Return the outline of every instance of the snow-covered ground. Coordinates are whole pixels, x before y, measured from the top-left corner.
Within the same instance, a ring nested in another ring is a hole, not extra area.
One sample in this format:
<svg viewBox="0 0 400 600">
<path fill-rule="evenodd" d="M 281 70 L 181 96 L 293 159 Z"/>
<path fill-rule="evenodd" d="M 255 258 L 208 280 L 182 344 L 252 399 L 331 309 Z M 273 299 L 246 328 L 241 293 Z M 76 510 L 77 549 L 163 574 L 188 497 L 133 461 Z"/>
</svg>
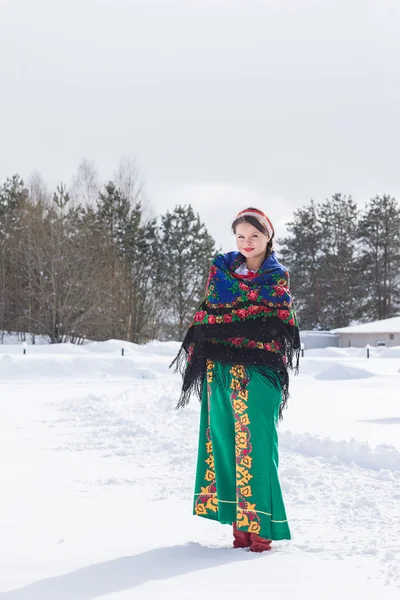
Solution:
<svg viewBox="0 0 400 600">
<path fill-rule="evenodd" d="M 273 552 L 256 555 L 232 548 L 230 527 L 192 516 L 192 493 L 196 455 L 199 403 L 195 400 L 184 410 L 174 411 L 180 384 L 179 377 L 168 371 L 168 364 L 177 351 L 178 344 L 154 342 L 142 347 L 114 341 L 77 346 L 30 345 L 24 357 L 21 344 L 0 345 L 0 600 L 85 600 L 105 597 L 109 600 L 164 598 L 203 600 L 206 596 L 231 597 L 278 594 L 280 599 L 321 600 L 339 598 L 387 599 L 400 598 L 400 348 L 373 350 L 368 360 L 364 350 L 333 348 L 308 352 L 301 364 L 301 375 L 292 379 L 290 406 L 280 427 L 280 475 L 293 537 L 292 542 L 275 542 Z"/>
</svg>

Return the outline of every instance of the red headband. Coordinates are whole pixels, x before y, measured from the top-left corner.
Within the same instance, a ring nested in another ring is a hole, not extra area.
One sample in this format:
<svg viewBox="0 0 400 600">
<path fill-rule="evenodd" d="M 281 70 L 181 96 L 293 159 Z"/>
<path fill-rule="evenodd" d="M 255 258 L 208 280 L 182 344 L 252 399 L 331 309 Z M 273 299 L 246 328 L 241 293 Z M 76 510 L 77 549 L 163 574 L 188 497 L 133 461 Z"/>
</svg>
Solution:
<svg viewBox="0 0 400 600">
<path fill-rule="evenodd" d="M 274 233 L 274 229 L 272 224 L 269 218 L 261 211 L 254 209 L 246 209 L 238 213 L 237 218 L 241 217 L 242 216 L 253 216 L 257 218 L 262 222 L 263 222 L 267 229 L 269 234 L 270 239 Z"/>
</svg>

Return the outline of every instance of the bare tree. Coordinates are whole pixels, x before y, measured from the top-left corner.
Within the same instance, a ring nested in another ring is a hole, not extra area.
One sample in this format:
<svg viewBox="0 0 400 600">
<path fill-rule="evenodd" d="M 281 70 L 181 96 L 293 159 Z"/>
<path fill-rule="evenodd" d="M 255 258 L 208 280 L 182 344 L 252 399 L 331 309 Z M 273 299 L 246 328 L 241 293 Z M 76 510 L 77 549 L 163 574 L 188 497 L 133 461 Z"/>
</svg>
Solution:
<svg viewBox="0 0 400 600">
<path fill-rule="evenodd" d="M 155 211 L 150 201 L 145 192 L 144 184 L 139 172 L 138 164 L 136 159 L 129 155 L 122 158 L 114 175 L 114 183 L 121 193 L 130 203 L 133 206 L 140 202 L 141 205 L 143 222 L 147 222 L 155 217 Z"/>
<path fill-rule="evenodd" d="M 78 343 L 87 337 L 94 339 L 104 339 L 110 321 L 109 314 L 110 303 L 108 290 L 111 278 L 110 266 L 115 248 L 108 246 L 97 227 L 93 211 L 82 207 L 68 207 L 68 195 L 64 186 L 59 186 L 53 200 L 33 205 L 28 205 L 23 217 L 22 235 L 18 236 L 18 247 L 15 255 L 21 282 L 17 297 L 19 319 L 16 323 L 17 328 L 30 334 L 33 341 L 36 334 L 46 335 L 52 343 L 70 341 Z"/>
<path fill-rule="evenodd" d="M 73 205 L 81 204 L 87 207 L 93 207 L 97 200 L 101 185 L 100 184 L 98 174 L 94 163 L 84 158 L 79 165 L 77 172 L 72 182 L 70 193 L 71 200 Z"/>
<path fill-rule="evenodd" d="M 51 195 L 47 187 L 47 185 L 42 176 L 38 171 L 34 171 L 28 178 L 27 183 L 27 187 L 29 194 L 29 200 L 34 204 L 50 199 Z"/>
</svg>

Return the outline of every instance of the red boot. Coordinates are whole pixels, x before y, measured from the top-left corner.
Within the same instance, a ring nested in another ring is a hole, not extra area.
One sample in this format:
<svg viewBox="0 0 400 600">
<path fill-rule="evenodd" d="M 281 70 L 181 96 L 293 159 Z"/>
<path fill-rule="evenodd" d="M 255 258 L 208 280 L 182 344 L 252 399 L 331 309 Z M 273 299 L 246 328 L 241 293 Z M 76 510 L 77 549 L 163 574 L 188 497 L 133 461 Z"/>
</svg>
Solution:
<svg viewBox="0 0 400 600">
<path fill-rule="evenodd" d="M 251 534 L 247 532 L 239 530 L 238 529 L 236 523 L 233 523 L 233 534 L 234 538 L 233 545 L 234 548 L 246 548 L 251 546 Z"/>
<path fill-rule="evenodd" d="M 254 552 L 258 552 L 258 553 L 271 550 L 271 548 L 272 540 L 260 537 L 258 534 L 250 534 L 251 538 L 251 540 L 250 551 Z"/>
</svg>

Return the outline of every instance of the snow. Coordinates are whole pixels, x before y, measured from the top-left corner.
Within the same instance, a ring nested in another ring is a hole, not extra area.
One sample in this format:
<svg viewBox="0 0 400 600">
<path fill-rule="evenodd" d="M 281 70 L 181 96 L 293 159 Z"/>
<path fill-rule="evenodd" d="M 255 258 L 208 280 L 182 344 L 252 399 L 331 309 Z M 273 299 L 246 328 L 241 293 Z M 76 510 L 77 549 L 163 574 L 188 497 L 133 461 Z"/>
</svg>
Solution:
<svg viewBox="0 0 400 600">
<path fill-rule="evenodd" d="M 330 332 L 335 333 L 391 333 L 400 332 L 400 316 L 395 317 L 357 325 L 334 329 Z"/>
<path fill-rule="evenodd" d="M 368 360 L 364 350 L 331 348 L 306 352 L 299 377 L 292 378 L 290 404 L 280 428 L 280 477 L 293 536 L 292 542 L 274 542 L 273 552 L 256 555 L 232 548 L 230 527 L 192 516 L 192 496 L 198 432 L 199 403 L 194 399 L 184 410 L 174 411 L 181 381 L 167 367 L 180 345 L 155 341 L 143 346 L 113 340 L 77 346 L 29 345 L 25 356 L 20 343 L 0 346 L 0 439 L 2 492 L 0 496 L 0 600 L 82 600 L 101 598 L 112 600 L 166 598 L 199 600 L 212 594 L 221 597 L 279 594 L 282 599 L 316 600 L 398 598 L 400 587 L 400 348 L 393 348 L 390 355 L 375 348 Z"/>
<path fill-rule="evenodd" d="M 320 380 L 332 380 L 355 379 L 362 379 L 372 377 L 374 377 L 374 373 L 368 370 L 355 367 L 349 366 L 343 363 L 338 363 L 328 367 L 321 372 L 315 375 L 315 379 Z"/>
</svg>

